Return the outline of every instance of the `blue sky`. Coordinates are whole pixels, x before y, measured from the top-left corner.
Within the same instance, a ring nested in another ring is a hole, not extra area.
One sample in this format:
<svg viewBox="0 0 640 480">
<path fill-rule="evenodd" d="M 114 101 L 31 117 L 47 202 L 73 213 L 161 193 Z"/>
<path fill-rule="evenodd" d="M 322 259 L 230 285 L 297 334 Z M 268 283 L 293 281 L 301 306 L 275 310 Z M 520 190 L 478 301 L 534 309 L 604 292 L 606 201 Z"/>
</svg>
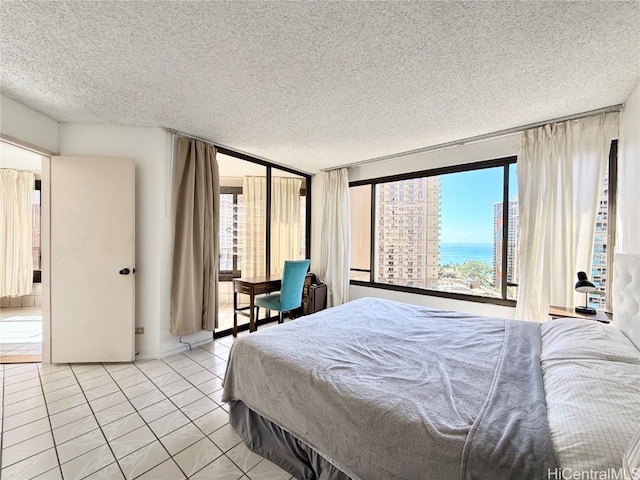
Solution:
<svg viewBox="0 0 640 480">
<path fill-rule="evenodd" d="M 441 210 L 441 220 L 440 243 L 493 243 L 493 204 L 502 202 L 502 185 L 503 167 L 490 168 L 440 176 Z M 509 197 L 513 198 L 517 193 L 517 183 L 515 164 L 510 167 L 510 190 Z"/>
</svg>

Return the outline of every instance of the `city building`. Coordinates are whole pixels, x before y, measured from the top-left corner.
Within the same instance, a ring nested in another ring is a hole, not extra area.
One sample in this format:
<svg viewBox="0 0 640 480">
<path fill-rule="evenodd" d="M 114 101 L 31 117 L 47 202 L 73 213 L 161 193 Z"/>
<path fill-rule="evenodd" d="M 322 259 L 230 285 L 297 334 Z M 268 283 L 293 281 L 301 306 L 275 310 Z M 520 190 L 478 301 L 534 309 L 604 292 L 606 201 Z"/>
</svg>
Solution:
<svg viewBox="0 0 640 480">
<path fill-rule="evenodd" d="M 376 278 L 377 282 L 429 289 L 437 289 L 438 275 L 440 220 L 440 184 L 438 175 L 380 184 L 376 188 L 377 246 Z"/>
<path fill-rule="evenodd" d="M 518 255 L 519 225 L 518 196 L 509 201 L 508 210 L 508 230 L 507 239 L 508 243 L 507 254 L 507 283 L 517 283 L 519 276 L 519 260 Z M 496 287 L 500 287 L 502 280 L 502 260 L 503 238 L 503 203 L 494 203 L 494 252 L 493 256 L 494 264 L 494 283 Z"/>
<path fill-rule="evenodd" d="M 594 240 L 594 245 L 591 280 L 600 290 L 594 294 L 589 295 L 589 302 L 594 308 L 605 309 L 607 304 L 607 251 L 608 229 L 608 172 L 604 180 L 604 187 L 599 202 L 598 215 L 597 213 Z"/>
</svg>

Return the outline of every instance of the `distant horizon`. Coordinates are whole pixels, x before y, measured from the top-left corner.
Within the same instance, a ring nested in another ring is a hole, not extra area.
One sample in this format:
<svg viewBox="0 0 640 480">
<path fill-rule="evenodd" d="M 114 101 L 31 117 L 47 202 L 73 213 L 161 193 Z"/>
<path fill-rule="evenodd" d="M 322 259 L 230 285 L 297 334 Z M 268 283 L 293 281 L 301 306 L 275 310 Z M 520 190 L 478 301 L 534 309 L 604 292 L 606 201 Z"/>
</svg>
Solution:
<svg viewBox="0 0 640 480">
<path fill-rule="evenodd" d="M 438 264 L 442 266 L 448 264 L 460 264 L 472 260 L 481 261 L 489 265 L 493 266 L 494 258 L 494 247 L 493 243 L 481 242 L 483 243 L 461 242 L 455 242 L 447 243 L 443 242 L 439 244 L 438 255 Z"/>
<path fill-rule="evenodd" d="M 455 244 L 492 244 L 494 240 L 494 205 L 502 203 L 504 167 L 491 167 L 491 168 L 468 171 L 440 176 L 440 243 Z M 509 190 L 508 198 L 512 198 L 518 195 L 516 167 L 512 165 L 509 169 Z"/>
</svg>

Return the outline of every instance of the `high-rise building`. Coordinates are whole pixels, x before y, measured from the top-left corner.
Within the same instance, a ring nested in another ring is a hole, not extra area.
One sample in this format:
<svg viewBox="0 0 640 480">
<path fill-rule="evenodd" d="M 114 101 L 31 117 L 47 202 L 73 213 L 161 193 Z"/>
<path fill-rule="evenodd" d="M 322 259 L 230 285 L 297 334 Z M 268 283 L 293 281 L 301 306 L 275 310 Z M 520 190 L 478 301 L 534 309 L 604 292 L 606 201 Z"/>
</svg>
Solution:
<svg viewBox="0 0 640 480">
<path fill-rule="evenodd" d="M 428 289 L 437 288 L 440 226 L 440 185 L 438 176 L 432 176 L 379 184 L 376 188 L 376 221 L 377 243 L 376 248 L 377 256 L 375 280 L 379 282 Z"/>
<path fill-rule="evenodd" d="M 599 201 L 599 206 L 596 221 L 594 240 L 594 245 L 591 280 L 599 288 L 599 295 L 589 295 L 589 303 L 596 308 L 606 308 L 607 274 L 607 250 L 608 228 L 608 173 L 604 181 L 604 188 Z"/>
<path fill-rule="evenodd" d="M 519 276 L 519 262 L 518 253 L 519 227 L 518 196 L 508 202 L 508 210 L 507 215 L 508 219 L 507 246 L 507 281 L 510 283 L 517 283 Z M 494 203 L 494 252 L 493 256 L 494 262 L 494 283 L 496 287 L 500 287 L 502 280 L 502 260 L 503 238 L 503 203 Z"/>
<path fill-rule="evenodd" d="M 220 194 L 219 222 L 219 241 L 220 263 L 219 267 L 221 271 L 229 271 L 233 270 L 234 241 L 235 227 L 233 194 Z"/>
</svg>

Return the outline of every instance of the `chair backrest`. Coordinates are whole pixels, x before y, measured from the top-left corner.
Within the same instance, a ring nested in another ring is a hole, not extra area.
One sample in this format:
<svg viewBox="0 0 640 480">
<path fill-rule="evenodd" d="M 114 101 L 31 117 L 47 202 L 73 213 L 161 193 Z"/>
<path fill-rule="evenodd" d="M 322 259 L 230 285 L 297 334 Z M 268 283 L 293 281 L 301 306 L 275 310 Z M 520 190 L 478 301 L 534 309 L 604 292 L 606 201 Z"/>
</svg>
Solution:
<svg viewBox="0 0 640 480">
<path fill-rule="evenodd" d="M 281 310 L 286 311 L 297 308 L 301 305 L 302 299 L 302 293 L 305 277 L 310 264 L 310 260 L 291 261 L 285 261 L 283 271 L 280 297 Z"/>
</svg>

